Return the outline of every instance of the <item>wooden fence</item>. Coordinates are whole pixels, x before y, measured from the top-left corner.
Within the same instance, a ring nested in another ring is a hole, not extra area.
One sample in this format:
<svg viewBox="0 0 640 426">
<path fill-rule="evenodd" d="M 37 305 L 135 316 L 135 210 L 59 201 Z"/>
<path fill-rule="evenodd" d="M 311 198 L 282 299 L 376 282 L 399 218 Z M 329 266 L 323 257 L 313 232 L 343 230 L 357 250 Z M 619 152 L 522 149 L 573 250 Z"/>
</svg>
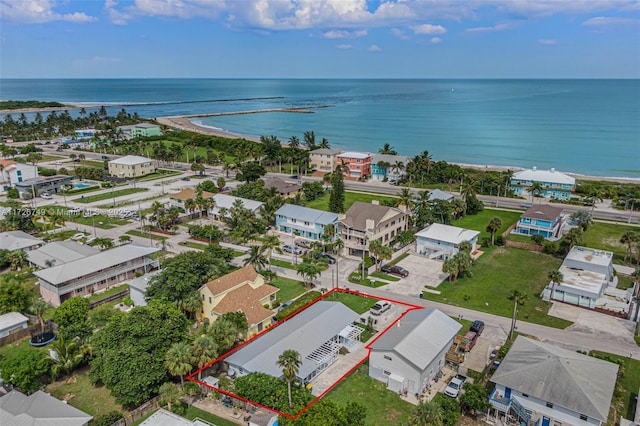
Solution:
<svg viewBox="0 0 640 426">
<path fill-rule="evenodd" d="M 90 302 L 90 309 L 93 309 L 98 306 L 102 304 L 108 303 L 113 301 L 118 300 L 127 296 L 129 296 L 130 292 L 129 291 L 129 287 L 127 286 L 126 288 L 118 292 L 105 297 L 99 300 L 97 300 Z"/>
<path fill-rule="evenodd" d="M 40 333 L 40 324 L 34 324 L 25 328 L 16 330 L 7 336 L 0 338 L 0 347 L 6 345 L 10 344 L 27 337 Z M 45 322 L 45 330 L 54 330 L 57 328 L 51 320 Z"/>
<path fill-rule="evenodd" d="M 112 426 L 128 426 L 135 422 L 146 415 L 155 410 L 159 408 L 159 404 L 160 396 L 158 396 L 144 403 L 129 413 L 124 417 L 113 424 Z"/>
</svg>

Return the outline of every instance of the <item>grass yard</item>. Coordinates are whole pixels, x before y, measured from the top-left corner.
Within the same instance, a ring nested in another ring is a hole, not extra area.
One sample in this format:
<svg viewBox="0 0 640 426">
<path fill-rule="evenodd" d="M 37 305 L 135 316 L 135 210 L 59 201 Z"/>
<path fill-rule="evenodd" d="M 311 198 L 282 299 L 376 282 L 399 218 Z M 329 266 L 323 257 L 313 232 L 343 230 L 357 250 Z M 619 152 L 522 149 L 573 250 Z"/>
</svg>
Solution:
<svg viewBox="0 0 640 426">
<path fill-rule="evenodd" d="M 496 235 L 498 235 L 505 231 L 508 227 L 517 221 L 520 217 L 522 213 L 502 210 L 486 209 L 475 215 L 466 216 L 453 222 L 453 225 L 456 226 L 481 232 L 477 240 L 480 241 L 484 238 L 490 238 L 490 233 L 485 231 L 486 227 L 493 217 L 499 217 L 502 222 L 502 226 Z"/>
<path fill-rule="evenodd" d="M 400 278 L 381 272 L 374 272 L 370 274 L 369 275 L 369 276 L 378 278 L 389 281 L 396 282 L 400 280 Z"/>
<path fill-rule="evenodd" d="M 77 223 L 89 226 L 94 226 L 98 228 L 105 229 L 111 229 L 121 225 L 129 224 L 129 220 L 121 219 L 117 217 L 110 217 L 106 215 L 101 214 L 95 216 L 91 218 L 85 218 L 81 213 L 69 217 L 68 221 Z"/>
<path fill-rule="evenodd" d="M 118 293 L 128 288 L 128 287 L 127 283 L 123 285 L 117 286 L 110 289 L 106 291 L 96 294 L 93 295 L 88 298 L 89 302 L 93 302 L 101 300 Z"/>
<path fill-rule="evenodd" d="M 272 281 L 270 284 L 280 289 L 277 294 L 278 299 L 282 302 L 292 300 L 306 292 L 303 282 L 291 279 L 284 277 L 278 277 Z"/>
<path fill-rule="evenodd" d="M 346 378 L 333 389 L 325 398 L 343 407 L 347 401 L 356 402 L 366 407 L 366 413 L 365 425 L 395 425 L 408 424 L 409 418 L 415 410 L 415 406 L 405 401 L 394 392 L 387 389 L 385 384 L 368 376 L 368 369 L 367 365 L 361 365 L 353 374 Z"/>
<path fill-rule="evenodd" d="M 349 293 L 337 292 L 337 291 L 327 296 L 325 300 L 330 301 L 337 301 L 342 303 L 357 313 L 362 314 L 370 310 L 370 309 L 377 301 L 376 299 L 368 297 L 353 294 Z"/>
<path fill-rule="evenodd" d="M 583 246 L 610 251 L 614 252 L 614 263 L 622 263 L 626 250 L 626 245 L 620 243 L 620 239 L 625 232 L 630 231 L 634 231 L 640 233 L 640 227 L 622 225 L 611 223 L 605 223 L 597 222 L 583 234 Z M 635 249 L 632 252 L 637 253 Z"/>
<path fill-rule="evenodd" d="M 208 247 L 207 246 L 206 244 L 192 242 L 190 241 L 182 241 L 184 242 L 180 242 L 179 245 L 183 246 L 200 250 L 204 250 Z"/>
<path fill-rule="evenodd" d="M 144 181 L 148 181 L 160 179 L 167 178 L 174 176 L 181 175 L 182 173 L 181 171 L 177 171 L 165 169 L 157 169 L 156 172 L 137 178 L 135 179 L 140 182 Z"/>
<path fill-rule="evenodd" d="M 376 288 L 381 287 L 388 284 L 387 282 L 369 279 L 370 278 L 361 279 L 361 274 L 358 272 L 354 272 L 349 275 L 348 280 L 352 283 L 366 286 Z"/>
<path fill-rule="evenodd" d="M 354 202 L 359 201 L 371 204 L 371 200 L 378 200 L 381 204 L 385 201 L 395 200 L 398 197 L 386 196 L 382 196 L 373 194 L 356 192 L 349 191 L 345 191 L 345 212 L 349 209 Z M 329 210 L 328 206 L 329 200 L 329 194 L 327 194 L 306 204 L 306 207 L 313 208 L 325 211 Z"/>
<path fill-rule="evenodd" d="M 89 187 L 83 188 L 74 189 L 66 191 L 63 191 L 63 195 L 64 194 L 68 196 L 82 194 L 97 191 L 103 189 L 98 185 L 94 185 Z"/>
<path fill-rule="evenodd" d="M 540 294 L 549 281 L 547 277 L 548 272 L 559 269 L 561 260 L 545 254 L 507 247 L 492 247 L 484 249 L 483 255 L 477 260 L 472 268 L 473 276 L 461 278 L 454 283 L 444 282 L 438 286 L 439 295 L 423 292 L 423 298 L 507 317 L 512 317 L 513 303 L 509 297 L 515 289 L 528 294 L 527 302 L 519 308 L 520 312 L 519 319 L 535 323 L 563 329 L 572 324 L 568 321 L 546 315 L 551 304 L 541 301 Z"/>
<path fill-rule="evenodd" d="M 199 418 L 209 422 L 217 426 L 238 426 L 238 424 L 215 415 L 205 411 L 191 405 L 187 410 L 184 416 L 189 420 L 194 420 L 195 418 Z"/>
<path fill-rule="evenodd" d="M 53 383 L 47 387 L 47 391 L 56 398 L 61 399 L 67 394 L 75 395 L 68 401 L 69 405 L 73 406 L 95 417 L 106 414 L 112 411 L 126 412 L 123 407 L 115 402 L 115 399 L 107 388 L 103 386 L 93 386 L 89 379 L 88 373 L 89 369 L 75 371 L 72 377 L 76 378 L 76 383 L 67 384 L 67 380 L 63 380 Z"/>
<path fill-rule="evenodd" d="M 111 199 L 119 197 L 136 193 L 148 191 L 148 188 L 127 188 L 125 189 L 117 190 L 85 197 L 77 198 L 72 201 L 82 203 L 89 203 Z"/>
</svg>

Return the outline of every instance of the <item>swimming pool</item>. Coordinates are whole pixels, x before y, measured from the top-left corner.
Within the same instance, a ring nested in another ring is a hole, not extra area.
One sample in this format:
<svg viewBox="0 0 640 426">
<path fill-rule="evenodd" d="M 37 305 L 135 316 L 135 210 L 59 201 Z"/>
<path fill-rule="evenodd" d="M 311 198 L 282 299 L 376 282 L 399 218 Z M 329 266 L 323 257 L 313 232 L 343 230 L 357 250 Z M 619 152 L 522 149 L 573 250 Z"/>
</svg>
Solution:
<svg viewBox="0 0 640 426">
<path fill-rule="evenodd" d="M 76 189 L 80 189 L 87 188 L 93 186 L 93 185 L 82 183 L 73 183 L 73 187 Z"/>
</svg>

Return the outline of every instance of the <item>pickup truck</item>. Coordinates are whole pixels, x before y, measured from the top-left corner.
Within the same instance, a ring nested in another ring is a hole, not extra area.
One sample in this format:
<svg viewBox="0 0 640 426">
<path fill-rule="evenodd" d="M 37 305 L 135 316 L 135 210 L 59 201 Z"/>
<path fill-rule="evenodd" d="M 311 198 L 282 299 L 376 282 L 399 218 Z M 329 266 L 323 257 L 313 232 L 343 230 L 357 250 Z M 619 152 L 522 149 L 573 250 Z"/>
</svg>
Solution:
<svg viewBox="0 0 640 426">
<path fill-rule="evenodd" d="M 391 308 L 391 304 L 389 302 L 385 301 L 377 301 L 370 310 L 370 314 L 373 315 L 380 315 L 385 312 Z"/>
<path fill-rule="evenodd" d="M 466 377 L 459 375 L 455 376 L 457 377 L 452 378 L 445 389 L 444 393 L 448 396 L 456 399 L 459 395 L 465 381 Z"/>
</svg>

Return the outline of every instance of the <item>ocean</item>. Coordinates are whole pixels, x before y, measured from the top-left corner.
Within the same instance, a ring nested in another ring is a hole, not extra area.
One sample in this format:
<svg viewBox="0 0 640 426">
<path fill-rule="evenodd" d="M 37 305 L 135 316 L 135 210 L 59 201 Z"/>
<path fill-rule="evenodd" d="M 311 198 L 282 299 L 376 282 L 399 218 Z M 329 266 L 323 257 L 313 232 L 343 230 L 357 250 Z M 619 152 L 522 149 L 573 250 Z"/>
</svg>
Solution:
<svg viewBox="0 0 640 426">
<path fill-rule="evenodd" d="M 296 79 L 269 80 L 217 79 L 47 79 L 37 80 L 1 79 L 0 84 L 0 100 L 50 100 L 88 106 L 105 105 L 111 114 L 123 107 L 129 112 L 149 117 L 307 106 L 327 106 L 308 113 L 279 112 L 198 118 L 192 122 L 243 136 L 277 135 L 284 143 L 295 134 L 301 141 L 305 130 L 314 130 L 318 141 L 324 137 L 337 149 L 375 152 L 387 142 L 400 154 L 412 156 L 427 149 L 434 159 L 468 164 L 550 169 L 595 176 L 640 178 L 640 80 L 318 80 Z"/>
</svg>

